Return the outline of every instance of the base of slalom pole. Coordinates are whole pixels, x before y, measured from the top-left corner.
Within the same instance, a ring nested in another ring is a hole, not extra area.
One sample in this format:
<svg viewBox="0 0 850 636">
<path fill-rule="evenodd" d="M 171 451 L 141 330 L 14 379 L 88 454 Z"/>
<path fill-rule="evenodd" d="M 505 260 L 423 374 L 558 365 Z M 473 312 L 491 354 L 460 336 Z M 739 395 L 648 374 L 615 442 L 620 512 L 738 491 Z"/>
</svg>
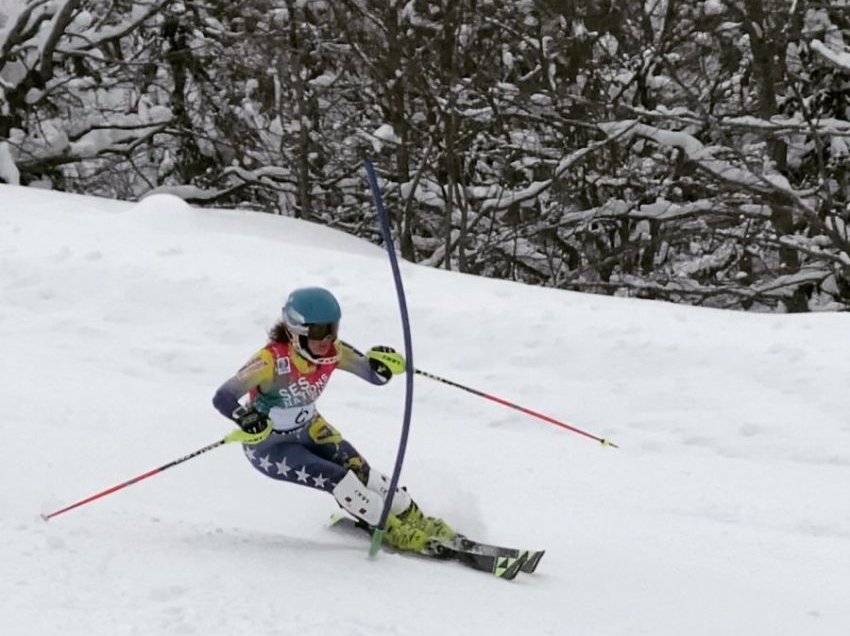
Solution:
<svg viewBox="0 0 850 636">
<path fill-rule="evenodd" d="M 376 558 L 377 555 L 383 542 L 384 535 L 385 531 L 379 528 L 375 528 L 373 532 L 369 552 L 369 557 L 373 559 Z"/>
</svg>

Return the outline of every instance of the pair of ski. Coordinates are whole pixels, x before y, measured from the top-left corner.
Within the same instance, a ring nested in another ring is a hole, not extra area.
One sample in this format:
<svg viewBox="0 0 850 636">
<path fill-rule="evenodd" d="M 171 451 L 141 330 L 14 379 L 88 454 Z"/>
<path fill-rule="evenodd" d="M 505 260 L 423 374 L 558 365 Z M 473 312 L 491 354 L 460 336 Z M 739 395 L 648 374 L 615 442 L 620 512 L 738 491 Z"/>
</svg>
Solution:
<svg viewBox="0 0 850 636">
<path fill-rule="evenodd" d="M 473 569 L 486 572 L 506 580 L 512 580 L 521 572 L 533 574 L 546 551 L 522 550 L 478 542 L 459 534 L 447 542 L 432 538 L 425 550 L 416 554 L 432 558 L 456 561 Z M 372 528 L 363 521 L 342 515 L 333 515 L 330 527 L 343 530 L 355 530 L 371 534 Z M 391 549 L 385 544 L 384 549 Z"/>
</svg>

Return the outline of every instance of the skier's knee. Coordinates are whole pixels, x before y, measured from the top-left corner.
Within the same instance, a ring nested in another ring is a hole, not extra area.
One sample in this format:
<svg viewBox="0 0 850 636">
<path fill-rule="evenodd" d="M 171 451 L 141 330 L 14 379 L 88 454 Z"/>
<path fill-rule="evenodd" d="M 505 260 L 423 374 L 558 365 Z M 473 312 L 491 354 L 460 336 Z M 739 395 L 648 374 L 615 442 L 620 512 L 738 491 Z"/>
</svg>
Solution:
<svg viewBox="0 0 850 636">
<path fill-rule="evenodd" d="M 365 521 L 374 527 L 379 523 L 383 507 L 383 499 L 380 493 L 370 489 L 362 483 L 352 471 L 348 471 L 332 490 L 332 494 L 340 506 L 356 517 Z"/>
</svg>

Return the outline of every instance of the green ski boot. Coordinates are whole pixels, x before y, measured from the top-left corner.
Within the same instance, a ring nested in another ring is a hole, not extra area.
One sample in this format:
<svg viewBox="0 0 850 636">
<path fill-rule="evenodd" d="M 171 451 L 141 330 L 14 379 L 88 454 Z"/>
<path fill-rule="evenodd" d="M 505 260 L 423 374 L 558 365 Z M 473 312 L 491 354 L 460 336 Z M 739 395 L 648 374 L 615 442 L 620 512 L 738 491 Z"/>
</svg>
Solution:
<svg viewBox="0 0 850 636">
<path fill-rule="evenodd" d="M 457 534 L 446 522 L 439 518 L 429 516 L 425 516 L 421 510 L 415 502 L 411 501 L 411 503 L 407 510 L 399 515 L 399 519 L 404 522 L 416 527 L 425 532 L 427 536 L 445 542 L 451 541 Z"/>
<path fill-rule="evenodd" d="M 394 515 L 390 515 L 387 519 L 386 529 L 384 537 L 386 542 L 394 548 L 401 551 L 420 552 L 424 552 L 430 539 L 429 535 L 415 525 L 402 520 Z"/>
</svg>

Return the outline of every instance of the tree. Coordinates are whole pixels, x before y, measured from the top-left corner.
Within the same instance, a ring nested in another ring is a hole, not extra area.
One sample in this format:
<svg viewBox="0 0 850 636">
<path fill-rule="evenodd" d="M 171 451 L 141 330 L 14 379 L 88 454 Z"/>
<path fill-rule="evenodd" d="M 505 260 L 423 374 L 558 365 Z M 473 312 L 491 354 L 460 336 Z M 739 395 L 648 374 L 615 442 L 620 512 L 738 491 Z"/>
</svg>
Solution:
<svg viewBox="0 0 850 636">
<path fill-rule="evenodd" d="M 0 174 L 11 180 L 128 198 L 163 189 L 208 206 L 241 206 L 305 218 L 379 241 L 360 165 L 363 155 L 373 156 L 404 257 L 419 263 L 563 288 L 738 308 L 795 311 L 850 307 L 848 208 L 850 21 L 839 3 L 726 0 L 687 1 L 451 0 L 248 0 L 238 5 L 222 0 L 96 2 L 31 0 L 8 22 L 0 47 Z"/>
<path fill-rule="evenodd" d="M 131 168 L 145 141 L 170 126 L 174 113 L 167 107 L 157 106 L 138 94 L 136 84 L 138 72 L 134 54 L 143 46 L 145 25 L 156 18 L 167 2 L 152 2 L 135 12 L 121 12 L 78 0 L 31 0 L 10 17 L 0 45 L 0 76 L 3 80 L 0 95 L 0 138 L 9 143 L 23 183 L 46 179 L 57 187 L 74 187 L 74 181 L 94 182 L 93 189 L 119 196 L 125 177 L 111 187 L 103 172 L 124 176 L 125 170 L 115 171 L 116 163 Z"/>
</svg>

